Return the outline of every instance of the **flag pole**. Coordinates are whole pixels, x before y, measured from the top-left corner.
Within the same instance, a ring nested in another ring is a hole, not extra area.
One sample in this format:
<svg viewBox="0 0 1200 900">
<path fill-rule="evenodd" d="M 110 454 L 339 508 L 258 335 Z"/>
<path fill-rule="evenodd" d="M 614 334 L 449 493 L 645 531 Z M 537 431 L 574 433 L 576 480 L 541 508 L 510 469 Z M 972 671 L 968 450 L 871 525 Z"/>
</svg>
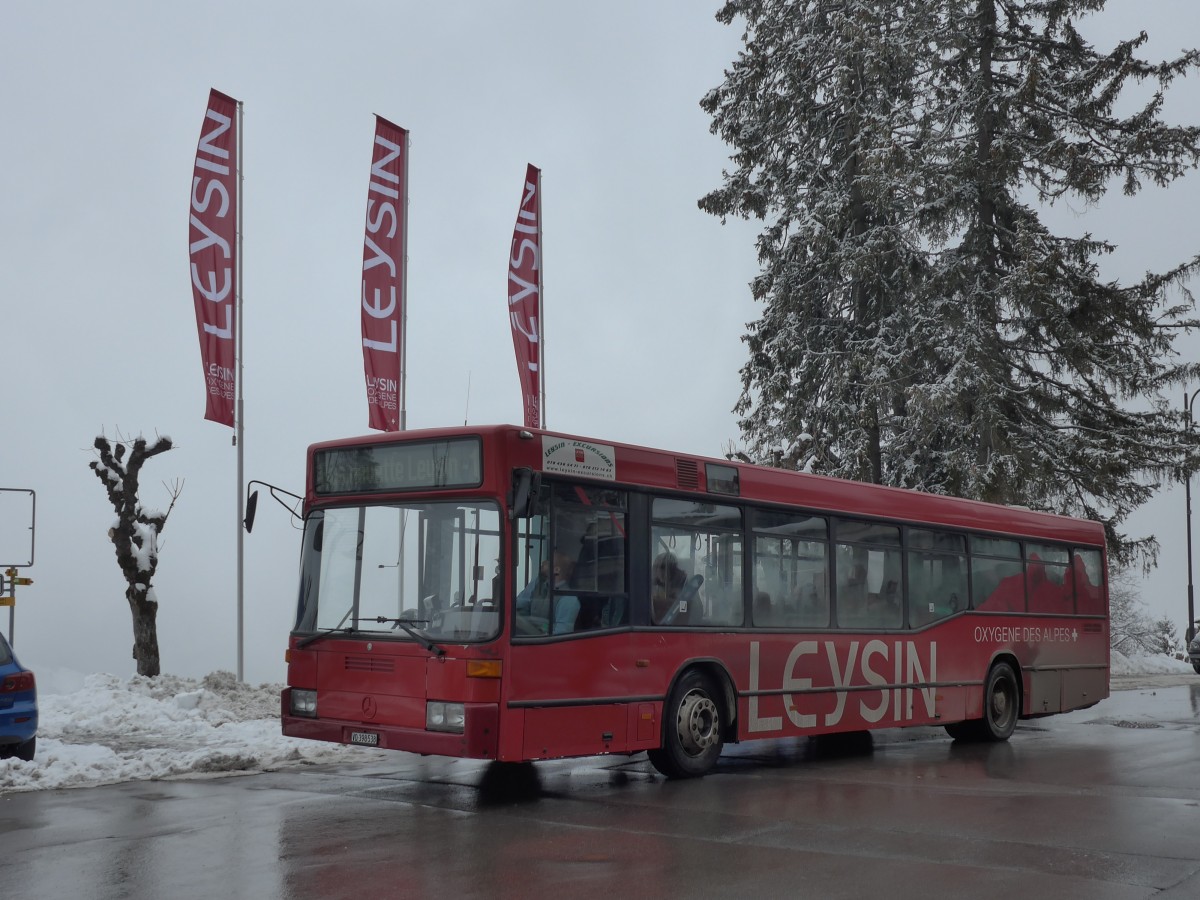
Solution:
<svg viewBox="0 0 1200 900">
<path fill-rule="evenodd" d="M 236 560 L 237 592 L 237 679 L 239 683 L 244 681 L 244 626 L 243 622 L 244 602 L 244 497 L 243 493 L 244 471 L 244 376 L 243 285 L 243 151 L 243 101 L 237 101 L 237 197 L 236 212 L 237 246 L 236 284 L 237 330 L 236 341 L 237 373 L 236 377 L 237 397 L 236 429 L 234 439 L 237 449 L 236 473 L 237 483 L 237 539 Z"/>
<path fill-rule="evenodd" d="M 542 170 L 538 168 L 538 183 L 536 199 L 536 211 L 538 254 L 538 268 L 537 272 L 538 284 L 538 320 L 540 332 L 539 369 L 539 386 L 540 424 L 543 429 L 547 428 L 545 386 L 546 345 L 545 338 L 546 329 L 543 308 L 544 270 L 544 251 L 542 227 Z"/>
<path fill-rule="evenodd" d="M 401 323 L 400 368 L 400 431 L 406 431 L 407 333 L 408 335 L 407 321 L 408 293 L 407 289 L 409 264 L 408 251 L 409 201 L 408 183 L 409 177 L 411 138 L 405 129 L 402 195 L 402 235 L 401 309 L 399 314 Z"/>
</svg>

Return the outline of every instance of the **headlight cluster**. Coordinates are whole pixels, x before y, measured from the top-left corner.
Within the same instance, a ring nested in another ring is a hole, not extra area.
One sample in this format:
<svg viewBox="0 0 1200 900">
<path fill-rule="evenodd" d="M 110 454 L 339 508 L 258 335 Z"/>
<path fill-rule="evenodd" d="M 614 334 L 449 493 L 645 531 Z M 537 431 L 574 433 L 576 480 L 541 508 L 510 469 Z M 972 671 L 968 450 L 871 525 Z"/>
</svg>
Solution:
<svg viewBox="0 0 1200 900">
<path fill-rule="evenodd" d="M 317 695 L 315 690 L 306 690 L 293 688 L 290 693 L 290 708 L 293 715 L 316 718 L 317 714 Z"/>
<path fill-rule="evenodd" d="M 457 733 L 463 733 L 465 713 L 464 704 L 435 701 L 429 701 L 427 705 L 426 726 L 427 730 Z"/>
</svg>

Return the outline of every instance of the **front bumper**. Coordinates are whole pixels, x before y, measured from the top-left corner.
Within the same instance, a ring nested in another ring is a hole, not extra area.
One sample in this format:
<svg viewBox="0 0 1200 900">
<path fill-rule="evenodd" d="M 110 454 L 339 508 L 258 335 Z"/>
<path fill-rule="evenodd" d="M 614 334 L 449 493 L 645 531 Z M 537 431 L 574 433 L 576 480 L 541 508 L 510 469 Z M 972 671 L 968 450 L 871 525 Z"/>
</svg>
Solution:
<svg viewBox="0 0 1200 900">
<path fill-rule="evenodd" d="M 498 704 L 467 703 L 465 709 L 463 733 L 434 732 L 419 728 L 392 726 L 369 722 L 356 722 L 323 718 L 314 719 L 283 713 L 282 718 L 282 733 L 287 736 L 359 746 L 350 739 L 353 732 L 378 735 L 378 742 L 371 748 L 396 750 L 428 755 L 438 755 L 461 758 L 496 759 L 499 745 Z"/>
</svg>

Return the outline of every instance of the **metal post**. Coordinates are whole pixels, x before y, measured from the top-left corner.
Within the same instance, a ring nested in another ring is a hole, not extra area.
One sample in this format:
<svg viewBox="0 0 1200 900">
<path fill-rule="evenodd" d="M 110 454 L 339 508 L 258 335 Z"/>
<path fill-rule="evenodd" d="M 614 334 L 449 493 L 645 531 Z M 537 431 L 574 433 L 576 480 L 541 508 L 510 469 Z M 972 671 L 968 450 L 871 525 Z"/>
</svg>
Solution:
<svg viewBox="0 0 1200 900">
<path fill-rule="evenodd" d="M 542 171 L 538 168 L 536 203 L 536 218 L 538 253 L 537 260 L 537 278 L 538 282 L 537 299 L 539 354 L 538 379 L 539 391 L 539 426 L 544 429 L 548 427 L 546 419 L 546 380 L 545 376 L 546 356 L 546 332 L 543 301 L 544 283 L 544 255 L 542 217 Z"/>
<path fill-rule="evenodd" d="M 236 297 L 237 329 L 235 350 L 237 362 L 236 385 L 237 401 L 235 442 L 237 446 L 236 470 L 237 492 L 236 513 L 237 517 L 236 530 L 237 537 L 236 556 L 237 602 L 237 682 L 244 682 L 244 491 L 244 388 L 243 275 L 244 259 L 242 250 L 243 240 L 243 187 L 244 181 L 243 158 L 243 104 L 240 100 L 237 104 L 238 121 L 236 138 L 237 150 L 237 191 L 236 222 L 237 244 Z"/>
<path fill-rule="evenodd" d="M 1191 504 L 1190 479 L 1191 475 L 1190 470 L 1185 483 L 1185 497 L 1187 521 L 1186 533 L 1187 551 L 1187 568 L 1188 572 L 1187 593 L 1188 619 L 1185 628 L 1185 641 L 1190 642 L 1192 636 L 1194 600 L 1193 569 L 1192 551 Z"/>
<path fill-rule="evenodd" d="M 1185 476 L 1186 532 L 1188 581 L 1187 586 L 1187 621 L 1185 627 L 1185 641 L 1190 642 L 1193 636 L 1195 619 L 1192 542 L 1192 515 L 1190 482 L 1192 473 L 1189 467 Z M 1184 409 L 1186 416 L 1186 431 L 1191 434 L 1193 421 L 1192 414 L 1192 406 L 1197 394 L 1200 394 L 1200 387 L 1189 395 L 1185 387 L 1184 402 Z"/>
<path fill-rule="evenodd" d="M 404 141 L 405 145 L 402 171 L 403 179 L 401 209 L 401 235 L 402 245 L 401 258 L 402 262 L 400 291 L 401 297 L 401 308 L 398 313 L 400 320 L 401 337 L 400 352 L 400 412 L 399 431 L 407 431 L 406 391 L 408 358 L 407 353 L 407 344 L 408 272 L 409 268 L 408 247 L 409 212 L 409 178 L 411 143 L 409 132 L 404 129 Z"/>
<path fill-rule="evenodd" d="M 15 583 L 10 591 L 9 598 L 12 602 L 9 606 L 9 616 L 8 641 L 10 645 L 15 646 L 14 630 L 15 626 Z M 0 571 L 0 597 L 4 596 L 5 575 Z"/>
</svg>

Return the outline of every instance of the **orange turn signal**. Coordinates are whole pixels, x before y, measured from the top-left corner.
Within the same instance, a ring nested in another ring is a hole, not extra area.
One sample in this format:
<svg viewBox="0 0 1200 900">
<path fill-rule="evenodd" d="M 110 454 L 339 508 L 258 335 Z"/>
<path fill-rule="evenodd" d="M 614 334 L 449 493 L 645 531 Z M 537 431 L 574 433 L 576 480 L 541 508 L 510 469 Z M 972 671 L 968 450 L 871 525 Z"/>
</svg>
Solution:
<svg viewBox="0 0 1200 900">
<path fill-rule="evenodd" d="M 466 671 L 467 677 L 484 678 L 501 678 L 501 660 L 468 660 L 466 666 Z"/>
</svg>

